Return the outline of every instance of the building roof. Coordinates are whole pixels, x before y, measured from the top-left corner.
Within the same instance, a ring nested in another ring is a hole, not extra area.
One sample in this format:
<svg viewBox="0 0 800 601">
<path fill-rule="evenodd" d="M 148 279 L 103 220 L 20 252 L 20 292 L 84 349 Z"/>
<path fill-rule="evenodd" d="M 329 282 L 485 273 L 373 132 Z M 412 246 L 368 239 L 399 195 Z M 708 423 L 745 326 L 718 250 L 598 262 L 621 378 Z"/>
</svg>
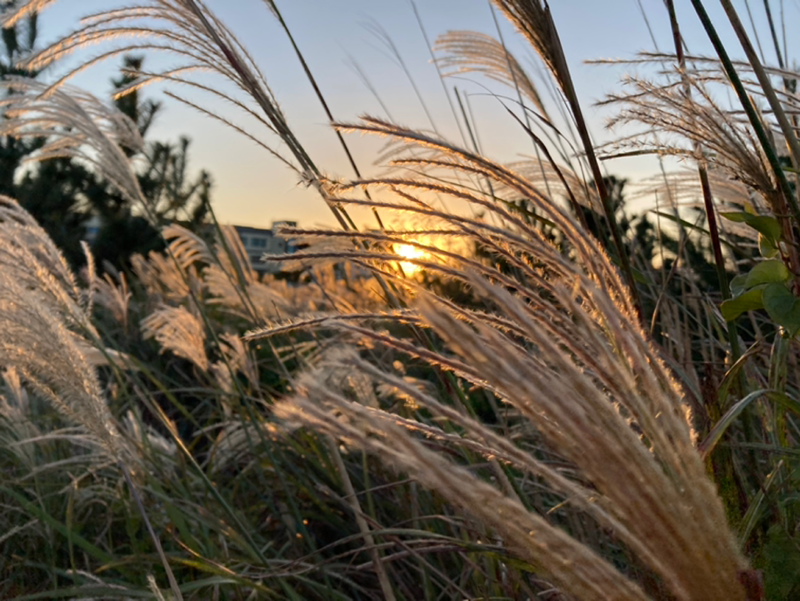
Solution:
<svg viewBox="0 0 800 601">
<path fill-rule="evenodd" d="M 235 225 L 234 227 L 239 234 L 258 234 L 270 236 L 274 235 L 272 229 L 260 228 L 253 227 L 247 226 L 243 226 Z"/>
</svg>

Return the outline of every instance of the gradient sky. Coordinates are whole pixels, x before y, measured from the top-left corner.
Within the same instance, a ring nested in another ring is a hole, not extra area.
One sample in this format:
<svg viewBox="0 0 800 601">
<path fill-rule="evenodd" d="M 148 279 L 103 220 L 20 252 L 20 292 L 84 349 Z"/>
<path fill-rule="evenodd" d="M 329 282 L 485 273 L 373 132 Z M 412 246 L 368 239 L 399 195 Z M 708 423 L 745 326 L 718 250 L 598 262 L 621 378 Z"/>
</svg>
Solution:
<svg viewBox="0 0 800 601">
<path fill-rule="evenodd" d="M 384 116 L 379 104 L 347 62 L 353 56 L 374 85 L 396 121 L 419 128 L 431 127 L 408 81 L 364 23 L 377 23 L 389 33 L 407 63 L 441 133 L 458 141 L 457 128 L 408 0 L 277 0 L 337 119 L 351 120 L 364 113 Z M 215 179 L 214 206 L 222 222 L 268 227 L 273 220 L 294 219 L 308 225 L 333 222 L 318 195 L 297 184 L 296 175 L 243 137 L 167 98 L 149 139 L 172 140 L 185 133 L 192 138 L 192 168 L 208 168 Z M 636 0 L 551 0 L 552 9 L 594 137 L 600 141 L 611 138 L 604 128 L 604 114 L 590 105 L 618 88 L 625 69 L 583 64 L 587 59 L 632 57 L 637 51 L 655 49 Z M 290 47 L 269 12 L 259 0 L 207 0 L 207 4 L 243 40 L 259 63 L 291 124 L 316 163 L 331 175 L 349 178 L 352 174 Z M 450 81 L 469 94 L 484 152 L 494 159 L 511 162 L 532 149 L 517 125 L 480 86 L 464 80 Z M 431 40 L 450 29 L 472 29 L 496 35 L 488 0 L 415 0 Z M 41 45 L 77 26 L 79 16 L 117 5 L 111 0 L 61 0 L 41 14 Z M 675 0 L 690 53 L 709 54 L 713 52 L 688 0 Z M 661 0 L 641 0 L 660 50 L 668 51 L 672 44 L 667 15 Z M 109 94 L 109 79 L 117 67 L 116 63 L 88 71 L 73 82 L 100 95 Z M 362 171 L 369 172 L 382 143 L 353 136 L 349 138 Z M 611 162 L 607 170 L 633 179 L 652 173 L 654 165 L 646 159 Z M 533 54 L 501 17 L 501 26 L 510 49 L 527 67 L 533 64 Z M 737 57 L 742 55 L 716 0 L 705 1 L 728 46 Z M 788 30 L 795 32 L 800 21 L 799 0 L 772 0 L 776 13 L 784 3 Z M 754 1 L 751 5 L 759 32 L 765 34 L 763 3 Z M 768 62 L 775 64 L 771 42 L 762 38 Z M 796 56 L 800 40 L 789 39 L 789 56 Z M 148 91 L 153 98 L 163 99 L 159 86 Z M 736 2 L 743 20 L 747 18 L 743 1 Z M 492 85 L 494 92 L 509 93 L 500 86 Z M 227 110 L 223 105 L 209 104 L 215 110 Z M 488 82 L 473 74 L 472 81 Z"/>
</svg>

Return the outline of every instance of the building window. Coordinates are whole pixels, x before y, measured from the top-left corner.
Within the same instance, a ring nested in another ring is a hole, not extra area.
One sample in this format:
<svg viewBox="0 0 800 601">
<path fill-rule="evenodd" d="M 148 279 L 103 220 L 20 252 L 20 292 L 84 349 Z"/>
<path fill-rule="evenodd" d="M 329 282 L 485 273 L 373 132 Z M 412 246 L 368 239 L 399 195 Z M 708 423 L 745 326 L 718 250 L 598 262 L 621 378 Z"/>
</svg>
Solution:
<svg viewBox="0 0 800 601">
<path fill-rule="evenodd" d="M 248 238 L 245 236 L 240 236 L 240 237 L 242 244 L 246 247 L 248 244 Z"/>
<path fill-rule="evenodd" d="M 252 247 L 257 248 L 266 248 L 267 244 L 267 240 L 264 238 L 253 238 L 251 242 Z"/>
</svg>

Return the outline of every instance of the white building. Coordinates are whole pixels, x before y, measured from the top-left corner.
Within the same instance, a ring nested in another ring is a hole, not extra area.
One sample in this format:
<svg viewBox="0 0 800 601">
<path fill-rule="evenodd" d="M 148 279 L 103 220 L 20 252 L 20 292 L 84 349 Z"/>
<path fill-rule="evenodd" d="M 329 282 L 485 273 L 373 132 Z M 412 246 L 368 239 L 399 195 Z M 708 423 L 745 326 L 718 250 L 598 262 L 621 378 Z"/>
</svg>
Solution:
<svg viewBox="0 0 800 601">
<path fill-rule="evenodd" d="M 279 270 L 279 264 L 275 262 L 265 262 L 261 260 L 264 253 L 273 255 L 291 253 L 296 250 L 293 240 L 284 238 L 277 233 L 278 228 L 286 226 L 296 227 L 296 222 L 286 221 L 273 222 L 271 229 L 256 228 L 247 226 L 234 226 L 248 255 L 251 265 L 255 271 L 263 273 L 273 273 Z"/>
</svg>

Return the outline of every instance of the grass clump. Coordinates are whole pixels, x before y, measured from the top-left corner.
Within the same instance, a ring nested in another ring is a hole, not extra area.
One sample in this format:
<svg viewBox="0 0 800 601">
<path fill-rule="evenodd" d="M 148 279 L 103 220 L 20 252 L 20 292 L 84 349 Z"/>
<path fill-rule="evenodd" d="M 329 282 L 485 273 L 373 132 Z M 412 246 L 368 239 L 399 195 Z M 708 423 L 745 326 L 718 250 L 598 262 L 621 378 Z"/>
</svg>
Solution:
<svg viewBox="0 0 800 601">
<path fill-rule="evenodd" d="M 538 0 L 494 2 L 541 58 L 566 123 L 557 127 L 536 82 L 500 39 L 471 32 L 449 32 L 435 44 L 444 85 L 454 73 L 478 73 L 514 89 L 518 105 L 506 108 L 534 145 L 537 159 L 508 167 L 483 155 L 473 134 L 470 146 L 370 115 L 353 122 L 337 122 L 275 2 L 264 3 L 288 36 L 356 174 L 352 180 L 328 177 L 296 135 L 260 67 L 232 32 L 199 0 L 153 0 L 89 16 L 78 31 L 25 58 L 21 69 L 41 70 L 87 44 L 117 43 L 48 86 L 19 76 L 5 79 L 3 135 L 43 139 L 39 159 L 70 155 L 89 166 L 162 231 L 166 251 L 134 256 L 128 273 L 109 268 L 99 277 L 89 254 L 83 278 L 76 277 L 47 235 L 12 199 L 0 201 L 0 359 L 5 387 L 0 398 L 0 461 L 4 470 L 0 596 L 5 598 L 390 599 L 485 598 L 747 600 L 790 597 L 798 585 L 786 571 L 795 549 L 798 411 L 795 346 L 799 325 L 793 142 L 784 122 L 794 114 L 793 72 L 740 63 L 685 55 L 674 5 L 666 3 L 677 54 L 643 54 L 633 62 L 661 64 L 660 79 L 632 78 L 626 91 L 604 100 L 630 132 L 610 146 L 593 144 L 549 7 Z M 160 219 L 138 185 L 135 158 L 142 141 L 135 125 L 114 107 L 66 84 L 70 77 L 100 60 L 142 49 L 177 57 L 183 66 L 133 74 L 120 96 L 159 80 L 191 92 L 173 97 L 245 134 L 317 192 L 341 228 L 284 228 L 282 234 L 301 243 L 299 252 L 265 257 L 295 274 L 294 280 L 255 273 L 234 230 L 214 222 L 201 234 Z M 602 158 L 649 153 L 691 160 L 697 171 L 663 172 L 637 193 L 669 200 L 649 218 L 625 210 L 625 183 L 602 172 Z M 352 132 L 388 139 L 386 174 L 363 176 L 345 141 Z M 203 94 L 220 97 L 257 127 L 244 126 L 203 106 Z M 745 103 L 745 115 L 714 93 L 732 82 Z M 8 15 L 6 27 L 50 3 L 31 0 Z M 379 229 L 358 229 L 352 216 L 367 208 Z M 225 81 L 218 88 L 195 76 L 201 70 Z M 460 96 L 456 96 L 469 132 L 474 125 Z M 779 95 L 769 82 L 777 74 L 786 86 Z M 755 110 L 763 97 L 772 112 Z"/>
</svg>

